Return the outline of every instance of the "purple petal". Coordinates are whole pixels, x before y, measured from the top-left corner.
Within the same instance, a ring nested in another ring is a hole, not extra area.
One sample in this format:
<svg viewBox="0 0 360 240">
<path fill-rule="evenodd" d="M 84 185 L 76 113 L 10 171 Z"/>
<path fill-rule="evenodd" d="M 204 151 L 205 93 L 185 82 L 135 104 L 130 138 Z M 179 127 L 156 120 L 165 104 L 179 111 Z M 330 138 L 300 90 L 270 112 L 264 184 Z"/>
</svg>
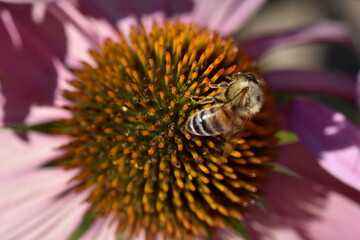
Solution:
<svg viewBox="0 0 360 240">
<path fill-rule="evenodd" d="M 4 105 L 4 124 L 22 123 L 29 112 L 30 107 L 35 104 L 40 105 L 51 105 L 56 87 L 57 74 L 51 60 L 55 58 L 64 59 L 66 50 L 64 30 L 61 23 L 51 15 L 46 14 L 44 21 L 40 23 L 34 22 L 31 14 L 31 10 L 30 6 L 16 5 L 0 4 L 1 19 L 0 26 L 0 37 L 1 52 L 0 56 L 1 90 L 6 101 Z"/>
<path fill-rule="evenodd" d="M 245 23 L 265 2 L 264 0 L 227 0 L 223 1 L 211 0 L 202 0 L 200 1 L 196 1 L 193 13 L 193 20 L 198 23 L 205 26 L 218 31 L 221 35 L 228 35 L 233 33 L 240 29 Z"/>
<path fill-rule="evenodd" d="M 358 108 L 360 112 L 360 71 L 357 76 L 356 88 L 355 92 L 357 101 Z"/>
<path fill-rule="evenodd" d="M 251 239 L 257 240 L 262 239 L 305 239 L 310 240 L 327 239 L 331 240 L 342 239 L 357 239 L 356 236 L 360 236 L 360 229 L 356 220 L 360 217 L 360 206 L 356 203 L 360 201 L 360 193 L 337 181 L 316 164 L 313 156 L 300 143 L 283 146 L 280 150 L 278 161 L 303 176 L 301 177 L 290 177 L 283 175 L 274 174 L 270 176 L 269 180 L 263 192 L 267 208 L 267 211 L 263 211 L 256 207 L 251 208 L 246 218 L 250 231 Z"/>
<path fill-rule="evenodd" d="M 294 100 L 286 109 L 285 113 L 290 126 L 297 134 L 303 143 L 316 157 L 317 161 L 324 169 L 341 181 L 360 191 L 360 130 L 348 121 L 341 113 L 335 112 L 317 103 L 313 103 L 303 100 Z"/>
<path fill-rule="evenodd" d="M 345 25 L 339 22 L 331 21 L 327 21 L 325 22 L 321 22 L 304 28 L 299 30 L 267 36 L 249 39 L 242 43 L 243 46 L 246 50 L 253 58 L 258 59 L 267 52 L 276 48 L 281 47 L 287 46 L 307 43 L 314 42 L 318 42 L 333 43 L 342 44 L 348 46 L 353 46 L 352 41 L 351 43 L 349 32 Z"/>
<path fill-rule="evenodd" d="M 278 91 L 285 91 L 304 92 L 315 93 L 328 94 L 348 100 L 355 102 L 355 96 L 354 91 L 355 85 L 351 78 L 338 74 L 325 71 L 317 70 L 281 70 L 277 71 L 271 71 L 264 74 L 266 79 L 268 80 L 273 90 Z"/>
<path fill-rule="evenodd" d="M 51 106 L 58 97 L 57 86 L 62 85 L 65 78 L 63 77 L 64 67 L 60 68 L 65 62 L 73 67 L 78 66 L 80 59 L 89 61 L 88 49 L 106 36 L 110 37 L 115 35 L 113 28 L 103 21 L 90 21 L 79 13 L 74 6 L 66 2 L 48 5 L 50 7 L 40 9 L 42 13 L 36 10 L 36 6 L 0 4 L 0 29 L 2 52 L 0 58 L 1 88 L 5 102 L 3 106 L 4 111 L 3 121 L 7 125 L 22 123 L 26 120 L 31 110 L 38 106 Z M 44 111 L 39 115 L 30 116 L 32 124 L 40 121 L 63 118 L 63 114 L 54 115 L 50 112 L 46 115 Z M 66 79 L 73 78 L 67 74 Z M 37 13 L 33 13 L 34 7 Z"/>
<path fill-rule="evenodd" d="M 17 4 L 26 4 L 30 3 L 31 4 L 41 2 L 52 2 L 57 0 L 0 0 L 0 2 L 3 2 Z"/>
<path fill-rule="evenodd" d="M 177 15 L 185 13 L 190 12 L 194 4 L 191 0 L 178 1 L 160 0 L 151 1 L 135 0 L 131 1 L 123 0 L 108 0 L 105 5 L 102 1 L 92 0 L 80 0 L 79 3 L 84 14 L 90 14 L 96 17 L 101 17 L 105 18 L 109 21 L 115 26 L 118 25 L 118 21 L 131 15 L 138 17 L 146 15 L 150 15 L 154 13 L 160 12 L 164 12 L 166 16 L 170 17 L 174 15 Z"/>
</svg>

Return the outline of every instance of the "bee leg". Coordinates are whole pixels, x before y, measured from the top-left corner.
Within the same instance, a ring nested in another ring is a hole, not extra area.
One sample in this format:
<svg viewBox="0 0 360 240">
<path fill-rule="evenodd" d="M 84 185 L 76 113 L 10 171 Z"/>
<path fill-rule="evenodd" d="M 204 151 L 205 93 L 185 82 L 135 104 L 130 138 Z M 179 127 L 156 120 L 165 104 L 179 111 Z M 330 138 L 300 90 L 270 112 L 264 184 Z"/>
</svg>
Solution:
<svg viewBox="0 0 360 240">
<path fill-rule="evenodd" d="M 217 89 L 220 88 L 226 88 L 230 85 L 228 83 L 224 83 L 214 84 L 209 82 L 208 85 L 208 87 Z"/>
<path fill-rule="evenodd" d="M 227 88 L 232 85 L 232 84 L 236 82 L 237 81 L 233 81 L 228 83 L 224 82 L 218 84 L 214 84 L 209 82 L 208 85 L 210 88 L 216 88 L 214 89 L 223 88 Z"/>
<path fill-rule="evenodd" d="M 226 101 L 224 101 L 221 97 L 217 96 L 215 96 L 214 99 L 217 103 L 226 103 Z"/>
<path fill-rule="evenodd" d="M 215 98 L 213 97 L 206 97 L 200 96 L 188 95 L 184 95 L 187 97 L 192 98 L 190 99 L 198 104 L 205 104 L 210 103 L 215 101 Z"/>
<path fill-rule="evenodd" d="M 238 77 L 244 74 L 241 72 L 236 72 L 238 73 L 234 73 L 230 76 L 225 76 L 225 78 L 229 80 L 232 80 L 236 77 Z"/>
</svg>

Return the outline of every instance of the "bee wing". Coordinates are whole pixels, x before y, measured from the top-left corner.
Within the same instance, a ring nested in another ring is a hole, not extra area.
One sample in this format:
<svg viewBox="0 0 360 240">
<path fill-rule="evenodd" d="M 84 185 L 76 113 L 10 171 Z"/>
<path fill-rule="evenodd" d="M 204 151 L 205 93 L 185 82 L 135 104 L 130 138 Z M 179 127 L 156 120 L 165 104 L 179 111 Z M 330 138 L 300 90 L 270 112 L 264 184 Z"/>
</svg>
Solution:
<svg viewBox="0 0 360 240">
<path fill-rule="evenodd" d="M 251 118 L 250 116 L 248 117 L 240 119 L 241 120 L 234 118 L 233 121 L 234 121 L 233 126 L 234 126 L 233 131 L 225 135 L 225 143 L 224 147 L 223 154 L 222 154 L 225 158 L 230 155 L 230 153 L 234 150 L 238 143 L 237 142 L 242 134 L 244 133 L 246 128 L 245 129 L 246 124 L 249 120 Z"/>
</svg>

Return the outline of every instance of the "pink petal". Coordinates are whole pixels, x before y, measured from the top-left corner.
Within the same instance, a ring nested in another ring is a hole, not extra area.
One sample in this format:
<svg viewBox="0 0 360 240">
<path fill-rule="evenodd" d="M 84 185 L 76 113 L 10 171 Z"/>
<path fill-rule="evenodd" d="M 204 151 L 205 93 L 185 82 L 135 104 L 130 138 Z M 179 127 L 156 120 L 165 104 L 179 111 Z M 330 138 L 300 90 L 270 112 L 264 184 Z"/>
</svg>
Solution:
<svg viewBox="0 0 360 240">
<path fill-rule="evenodd" d="M 349 46 L 353 46 L 349 36 L 349 32 L 345 25 L 341 23 L 333 21 L 328 21 L 315 24 L 302 29 L 284 33 L 250 39 L 242 43 L 242 45 L 246 50 L 253 58 L 258 59 L 267 52 L 276 48 L 281 47 L 301 44 L 315 42 L 335 43 Z"/>
<path fill-rule="evenodd" d="M 113 216 L 111 215 L 105 218 L 103 218 L 103 217 L 96 220 L 90 228 L 80 239 L 83 240 L 101 240 L 103 239 L 116 240 L 116 224 L 111 222 L 113 218 Z"/>
<path fill-rule="evenodd" d="M 82 201 L 70 209 L 71 210 L 66 217 L 59 219 L 55 226 L 41 235 L 44 239 L 51 239 L 55 240 L 56 239 L 61 240 L 65 237 L 68 239 L 78 227 L 82 220 L 88 209 L 88 204 L 87 204 Z M 85 196 L 81 196 L 78 200 L 83 200 Z"/>
<path fill-rule="evenodd" d="M 23 219 L 16 216 L 21 216 L 21 212 L 26 211 L 29 217 L 39 211 L 43 205 L 53 201 L 61 193 L 69 189 L 74 184 L 69 184 L 69 180 L 73 177 L 76 172 L 72 171 L 66 171 L 59 168 L 53 169 L 49 169 L 35 170 L 33 172 L 24 174 L 20 176 L 14 177 L 11 179 L 1 180 L 0 193 L 7 197 L 0 200 L 1 205 L 0 206 L 1 212 L 0 221 L 4 221 L 10 223 L 5 226 L 1 224 L 0 230 L 9 228 L 11 221 L 14 221 L 14 226 Z"/>
<path fill-rule="evenodd" d="M 139 25 L 139 23 L 135 15 L 128 15 L 117 22 L 117 27 L 123 35 L 127 41 L 128 44 L 132 44 L 131 43 L 129 35 L 131 30 L 131 27 L 135 27 Z"/>
<path fill-rule="evenodd" d="M 340 181 L 332 175 L 330 174 L 319 165 L 314 155 L 302 142 L 296 142 L 298 143 L 284 145 L 280 146 L 278 153 L 279 158 L 277 160 L 278 162 L 302 177 L 303 178 L 315 183 L 319 184 L 348 198 L 356 202 L 360 202 L 360 192 Z"/>
<path fill-rule="evenodd" d="M 360 209 L 358 204 L 349 201 L 341 196 L 337 194 L 330 194 L 327 199 L 326 209 L 323 210 L 322 215 L 323 218 L 327 219 L 326 223 L 322 221 L 318 221 L 309 226 L 309 231 L 313 233 L 314 240 L 315 239 L 356 239 L 360 237 L 359 226 L 356 219 L 360 216 Z M 346 224 L 347 226 L 343 226 L 336 229 L 336 234 L 334 237 L 334 227 L 340 226 Z"/>
<path fill-rule="evenodd" d="M 91 226 L 80 239 L 81 240 L 90 240 L 94 239 L 99 232 L 104 228 L 107 226 L 104 227 L 104 223 L 106 222 L 106 219 L 102 217 L 102 218 L 96 220 Z"/>
<path fill-rule="evenodd" d="M 58 107 L 38 106 L 31 106 L 30 109 L 29 115 L 26 117 L 25 122 L 26 125 L 35 125 L 37 124 L 49 122 L 57 120 L 62 119 L 70 118 L 71 115 L 70 112 L 65 110 Z"/>
<path fill-rule="evenodd" d="M 264 196 L 267 209 L 266 211 L 261 210 L 257 207 L 252 207 L 246 217 L 249 228 L 250 227 L 251 239 L 286 239 L 295 240 L 306 239 L 310 240 L 325 239 L 333 240 L 342 239 L 357 239 L 360 235 L 360 230 L 356 219 L 360 218 L 360 206 L 356 203 L 360 201 L 360 193 L 333 179 L 333 181 L 326 181 L 332 177 L 321 168 L 315 164 L 315 159 L 300 143 L 283 146 L 279 154 L 279 162 L 302 176 L 296 178 L 275 174 L 271 175 L 269 181 L 264 190 Z M 318 180 L 326 185 L 319 184 Z M 299 166 L 301 172 L 297 172 Z M 304 177 L 302 171 L 306 174 Z"/>
<path fill-rule="evenodd" d="M 340 113 L 331 110 L 317 103 L 313 103 L 303 100 L 294 100 L 287 108 L 285 113 L 290 126 L 297 134 L 303 143 L 316 157 L 319 164 L 327 171 L 341 181 L 360 191 L 360 130 L 351 123 L 346 120 L 345 116 Z"/>
<path fill-rule="evenodd" d="M 267 80 L 268 80 L 273 90 L 278 91 L 291 91 L 300 92 L 319 93 L 328 94 L 346 99 L 346 100 L 355 101 L 355 97 L 354 92 L 355 85 L 351 78 L 338 74 L 320 70 L 281 70 L 277 71 L 273 71 L 264 73 Z"/>
<path fill-rule="evenodd" d="M 1 163 L 0 170 L 0 195 L 5 197 L 0 198 L 0 234 L 2 239 L 19 239 L 25 236 L 29 239 L 63 239 L 69 237 L 81 220 L 89 205 L 82 202 L 88 194 L 86 193 L 64 196 L 59 199 L 59 195 L 73 186 L 75 182 L 69 182 L 75 175 L 77 171 L 67 171 L 60 168 L 40 168 L 39 166 L 59 154 L 55 149 L 64 143 L 67 139 L 60 137 L 48 136 L 43 134 L 33 133 L 29 133 L 29 142 L 22 142 L 9 130 L 2 129 L 0 133 L 1 145 L 6 147 L 0 148 Z"/>
<path fill-rule="evenodd" d="M 156 22 L 160 25 L 160 26 L 164 24 L 162 23 L 165 23 L 166 17 L 164 13 L 165 12 L 160 11 L 158 12 L 153 13 L 150 15 L 146 15 L 141 16 L 141 21 L 145 28 L 149 33 L 149 31 L 152 27 L 155 21 Z"/>
<path fill-rule="evenodd" d="M 0 132 L 0 145 L 4 147 L 0 147 L 0 179 L 5 179 L 23 175 L 23 174 L 34 171 L 34 169 L 59 155 L 60 151 L 55 151 L 58 147 L 68 142 L 68 138 L 61 136 L 53 136 L 31 132 L 28 135 L 28 142 L 21 141 L 18 136 L 14 134 L 11 130 L 1 129 Z"/>
<path fill-rule="evenodd" d="M 230 228 L 228 229 L 216 229 L 212 235 L 211 238 L 213 240 L 221 240 L 225 239 L 232 240 L 246 240 L 242 237 L 241 237 L 239 233 L 235 232 L 235 230 Z"/>
<path fill-rule="evenodd" d="M 33 211 L 38 211 L 35 206 L 39 206 L 40 209 L 44 203 L 51 201 L 55 197 L 73 185 L 74 184 L 69 184 L 69 180 L 74 177 L 77 171 L 66 171 L 60 168 L 48 168 L 44 169 L 33 169 L 33 171 L 27 172 L 20 175 L 15 175 L 10 178 L 5 179 L 1 179 L 0 191 L 2 195 L 7 197 L 0 199 L 0 208 L 1 212 L 0 221 L 8 221 L 12 219 L 17 222 L 18 218 L 15 216 L 19 216 L 22 214 L 14 214 L 17 212 L 21 213 L 25 209 L 27 209 L 26 213 L 29 213 Z M 1 225 L 1 229 L 8 226 Z"/>
<path fill-rule="evenodd" d="M 55 3 L 50 5 L 49 8 L 52 13 L 64 22 L 68 22 L 78 30 L 91 44 L 91 48 L 97 48 L 98 44 L 102 43 L 105 38 L 110 38 L 116 39 L 116 31 L 107 21 L 103 19 L 97 20 L 88 16 L 87 16 L 80 12 L 78 8 L 72 3 L 68 1 L 58 1 Z"/>
<path fill-rule="evenodd" d="M 228 35 L 234 33 L 242 27 L 245 23 L 265 2 L 264 0 L 227 0 L 223 1 L 211 0 L 201 0 L 195 2 L 193 14 L 194 21 L 200 24 L 208 27 L 212 29 L 217 30 L 220 34 L 224 35 Z"/>
<path fill-rule="evenodd" d="M 88 207 L 88 204 L 83 202 L 86 196 L 83 194 L 69 194 L 58 199 L 53 199 L 46 204 L 42 204 L 35 209 L 37 211 L 30 213 L 29 211 L 21 213 L 17 215 L 13 214 L 14 218 L 12 221 L 7 221 L 5 225 L 5 229 L 1 232 L 1 236 L 5 239 L 18 239 L 25 236 L 29 239 L 67 239 L 77 227 L 86 211 Z M 60 231 L 62 230 L 61 235 L 57 235 Z"/>
</svg>

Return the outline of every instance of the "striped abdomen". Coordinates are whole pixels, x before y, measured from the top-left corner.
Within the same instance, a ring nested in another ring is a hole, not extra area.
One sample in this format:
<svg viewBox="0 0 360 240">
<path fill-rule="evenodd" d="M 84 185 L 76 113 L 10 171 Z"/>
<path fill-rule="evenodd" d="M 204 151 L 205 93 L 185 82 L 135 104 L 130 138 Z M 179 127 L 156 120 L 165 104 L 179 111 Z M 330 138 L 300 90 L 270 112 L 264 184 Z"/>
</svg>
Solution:
<svg viewBox="0 0 360 240">
<path fill-rule="evenodd" d="M 216 105 L 211 107 L 203 109 L 195 113 L 189 117 L 185 125 L 186 130 L 190 133 L 194 135 L 204 136 L 217 135 L 230 132 L 233 128 L 232 118 L 234 114 L 231 110 L 227 105 Z"/>
</svg>

